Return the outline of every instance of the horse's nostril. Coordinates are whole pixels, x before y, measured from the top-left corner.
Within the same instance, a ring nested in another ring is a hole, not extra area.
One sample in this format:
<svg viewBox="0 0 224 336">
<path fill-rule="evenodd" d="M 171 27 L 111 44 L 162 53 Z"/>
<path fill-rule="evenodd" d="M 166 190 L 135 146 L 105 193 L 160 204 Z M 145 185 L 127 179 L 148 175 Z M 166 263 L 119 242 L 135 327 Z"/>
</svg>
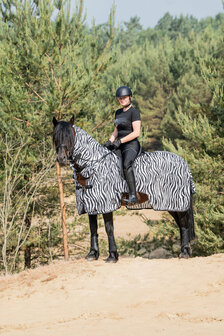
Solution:
<svg viewBox="0 0 224 336">
<path fill-rule="evenodd" d="M 63 166 L 66 165 L 67 160 L 65 159 L 60 158 L 58 162 L 59 162 L 59 164 Z"/>
</svg>

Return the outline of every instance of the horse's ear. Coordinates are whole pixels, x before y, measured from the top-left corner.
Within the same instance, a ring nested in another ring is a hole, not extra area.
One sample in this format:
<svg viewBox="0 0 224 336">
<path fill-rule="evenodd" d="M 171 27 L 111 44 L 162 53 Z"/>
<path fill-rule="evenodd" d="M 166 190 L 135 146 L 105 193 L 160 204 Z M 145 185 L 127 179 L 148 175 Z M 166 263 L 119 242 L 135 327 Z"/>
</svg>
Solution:
<svg viewBox="0 0 224 336">
<path fill-rule="evenodd" d="M 74 125 L 74 115 L 73 115 L 70 120 L 69 123 L 72 125 Z"/>
<path fill-rule="evenodd" d="M 54 125 L 55 128 L 58 122 L 56 118 L 54 116 L 52 121 Z"/>
</svg>

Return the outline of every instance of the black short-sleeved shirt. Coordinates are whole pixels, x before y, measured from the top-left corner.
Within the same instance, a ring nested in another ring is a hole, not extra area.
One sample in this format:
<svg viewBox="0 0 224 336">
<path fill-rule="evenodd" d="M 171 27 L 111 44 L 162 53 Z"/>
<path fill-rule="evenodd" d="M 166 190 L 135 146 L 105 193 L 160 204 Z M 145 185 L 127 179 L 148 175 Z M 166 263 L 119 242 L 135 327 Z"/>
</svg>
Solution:
<svg viewBox="0 0 224 336">
<path fill-rule="evenodd" d="M 115 121 L 114 123 L 117 128 L 118 132 L 118 139 L 124 137 L 132 132 L 133 132 L 132 122 L 139 120 L 141 120 L 140 116 L 140 112 L 136 109 L 134 107 L 130 107 L 127 111 L 123 111 L 123 108 L 117 110 L 115 114 Z"/>
</svg>

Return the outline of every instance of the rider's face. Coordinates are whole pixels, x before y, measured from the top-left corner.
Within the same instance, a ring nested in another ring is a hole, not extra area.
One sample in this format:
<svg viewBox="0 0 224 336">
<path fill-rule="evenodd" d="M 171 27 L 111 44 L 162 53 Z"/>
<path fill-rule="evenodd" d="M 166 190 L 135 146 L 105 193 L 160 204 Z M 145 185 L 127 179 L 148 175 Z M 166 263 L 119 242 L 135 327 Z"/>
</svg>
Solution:
<svg viewBox="0 0 224 336">
<path fill-rule="evenodd" d="M 129 104 L 130 102 L 130 96 L 121 96 L 123 97 L 119 97 L 118 100 L 121 106 L 125 106 Z"/>
</svg>

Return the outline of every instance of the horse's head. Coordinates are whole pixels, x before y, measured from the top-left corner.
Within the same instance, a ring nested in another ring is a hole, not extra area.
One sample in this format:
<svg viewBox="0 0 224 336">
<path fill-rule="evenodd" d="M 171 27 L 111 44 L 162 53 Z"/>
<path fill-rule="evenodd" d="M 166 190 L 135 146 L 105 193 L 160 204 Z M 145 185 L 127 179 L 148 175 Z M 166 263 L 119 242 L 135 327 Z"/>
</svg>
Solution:
<svg viewBox="0 0 224 336">
<path fill-rule="evenodd" d="M 72 126 L 74 123 L 74 115 L 70 120 L 69 122 L 63 121 L 57 121 L 55 117 L 53 119 L 54 130 L 53 133 L 53 142 L 55 146 L 57 154 L 57 160 L 61 165 L 65 165 L 67 162 L 72 156 L 74 150 L 75 134 L 74 130 Z"/>
</svg>

